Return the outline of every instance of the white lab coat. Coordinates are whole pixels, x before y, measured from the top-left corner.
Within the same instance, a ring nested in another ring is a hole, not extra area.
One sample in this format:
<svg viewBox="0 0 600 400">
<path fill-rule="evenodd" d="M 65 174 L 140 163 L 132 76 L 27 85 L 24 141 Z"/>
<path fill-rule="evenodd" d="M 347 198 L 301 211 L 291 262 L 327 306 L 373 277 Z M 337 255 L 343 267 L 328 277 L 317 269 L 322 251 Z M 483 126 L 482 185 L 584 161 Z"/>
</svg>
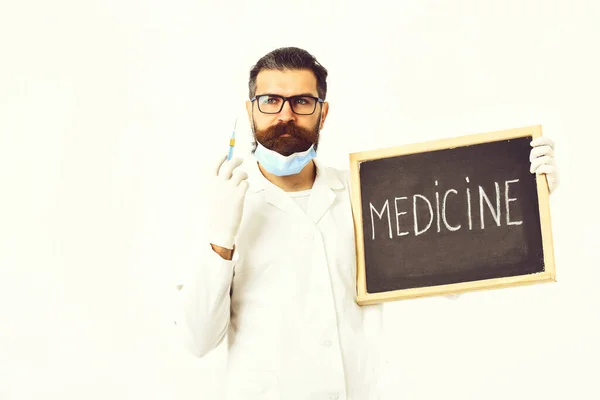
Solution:
<svg viewBox="0 0 600 400">
<path fill-rule="evenodd" d="M 177 322 L 178 328 L 186 338 L 187 347 L 200 358 L 216 347 L 228 333 L 227 399 L 245 400 L 258 399 L 332 399 L 363 400 L 376 399 L 380 336 L 382 330 L 381 305 L 359 307 L 356 303 L 356 274 L 355 247 L 348 174 L 322 165 L 319 160 L 315 160 L 318 172 L 310 195 L 307 213 L 287 194 L 265 179 L 251 155 L 243 165 L 249 176 L 249 189 L 247 193 L 233 261 L 226 261 L 213 252 L 208 242 L 202 247 L 202 256 L 187 276 L 179 293 L 182 314 Z"/>
</svg>

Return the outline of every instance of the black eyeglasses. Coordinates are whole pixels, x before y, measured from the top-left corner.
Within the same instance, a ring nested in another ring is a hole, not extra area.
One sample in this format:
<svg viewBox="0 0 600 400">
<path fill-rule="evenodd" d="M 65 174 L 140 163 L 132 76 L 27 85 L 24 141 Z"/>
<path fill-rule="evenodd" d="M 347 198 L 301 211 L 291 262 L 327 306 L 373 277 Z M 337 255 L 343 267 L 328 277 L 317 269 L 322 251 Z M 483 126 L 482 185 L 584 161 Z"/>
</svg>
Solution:
<svg viewBox="0 0 600 400">
<path fill-rule="evenodd" d="M 316 109 L 316 105 L 325 101 L 320 98 L 307 95 L 302 95 L 286 97 L 272 94 L 264 94 L 253 97 L 250 101 L 252 102 L 256 100 L 260 112 L 267 114 L 276 114 L 281 111 L 286 101 L 289 101 L 289 103 L 293 112 L 300 115 L 310 115 L 314 113 Z"/>
</svg>

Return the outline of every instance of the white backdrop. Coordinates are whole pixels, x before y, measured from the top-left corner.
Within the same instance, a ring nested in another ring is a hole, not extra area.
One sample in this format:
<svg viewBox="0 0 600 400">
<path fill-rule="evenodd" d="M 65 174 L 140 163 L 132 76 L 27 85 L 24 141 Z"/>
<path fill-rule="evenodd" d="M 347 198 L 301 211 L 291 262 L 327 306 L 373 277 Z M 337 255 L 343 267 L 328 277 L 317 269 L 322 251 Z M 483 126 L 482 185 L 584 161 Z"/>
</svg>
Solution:
<svg viewBox="0 0 600 400">
<path fill-rule="evenodd" d="M 322 134 L 320 157 L 331 165 L 347 169 L 349 152 L 535 124 L 556 142 L 561 185 L 551 199 L 558 283 L 467 294 L 455 301 L 438 297 L 385 304 L 389 399 L 600 399 L 597 380 L 600 328 L 597 243 L 599 222 L 595 179 L 600 84 L 598 50 L 600 7 L 596 0 L 549 1 L 545 0 L 294 1 L 235 2 L 110 0 L 96 1 L 1 1 L 0 6 L 0 399 L 217 399 L 227 351 L 222 346 L 202 360 L 183 352 L 173 333 L 169 298 L 175 270 L 186 263 L 196 244 L 194 215 L 204 205 L 200 178 L 219 152 L 225 153 L 234 119 L 239 116 L 237 156 L 249 152 L 250 133 L 244 110 L 249 68 L 264 54 L 280 46 L 299 46 L 314 54 L 329 71 L 330 114 Z"/>
</svg>

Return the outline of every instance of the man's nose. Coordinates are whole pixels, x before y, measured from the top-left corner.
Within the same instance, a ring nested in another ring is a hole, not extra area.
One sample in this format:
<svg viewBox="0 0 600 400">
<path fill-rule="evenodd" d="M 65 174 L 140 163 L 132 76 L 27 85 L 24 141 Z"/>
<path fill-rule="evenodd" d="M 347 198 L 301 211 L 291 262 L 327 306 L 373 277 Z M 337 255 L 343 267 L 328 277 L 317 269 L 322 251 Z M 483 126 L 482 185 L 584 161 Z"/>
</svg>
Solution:
<svg viewBox="0 0 600 400">
<path fill-rule="evenodd" d="M 296 119 L 295 114 L 292 110 L 291 106 L 290 101 L 286 101 L 283 106 L 283 107 L 279 113 L 278 117 L 279 121 L 286 122 L 291 121 Z"/>
</svg>

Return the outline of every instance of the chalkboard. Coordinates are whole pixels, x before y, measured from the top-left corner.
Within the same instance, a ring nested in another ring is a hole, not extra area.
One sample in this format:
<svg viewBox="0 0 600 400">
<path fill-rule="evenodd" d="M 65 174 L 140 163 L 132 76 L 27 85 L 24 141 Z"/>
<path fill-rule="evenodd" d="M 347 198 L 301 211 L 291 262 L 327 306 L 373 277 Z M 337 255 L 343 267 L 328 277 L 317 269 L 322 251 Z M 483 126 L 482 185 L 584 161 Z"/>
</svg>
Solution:
<svg viewBox="0 0 600 400">
<path fill-rule="evenodd" d="M 360 153 L 351 154 L 353 205 L 356 232 L 358 268 L 357 300 L 360 305 L 411 297 L 449 293 L 555 280 L 548 206 L 548 192 L 545 178 L 531 174 L 529 157 L 532 139 L 541 135 L 541 127 L 536 126 Z"/>
</svg>

